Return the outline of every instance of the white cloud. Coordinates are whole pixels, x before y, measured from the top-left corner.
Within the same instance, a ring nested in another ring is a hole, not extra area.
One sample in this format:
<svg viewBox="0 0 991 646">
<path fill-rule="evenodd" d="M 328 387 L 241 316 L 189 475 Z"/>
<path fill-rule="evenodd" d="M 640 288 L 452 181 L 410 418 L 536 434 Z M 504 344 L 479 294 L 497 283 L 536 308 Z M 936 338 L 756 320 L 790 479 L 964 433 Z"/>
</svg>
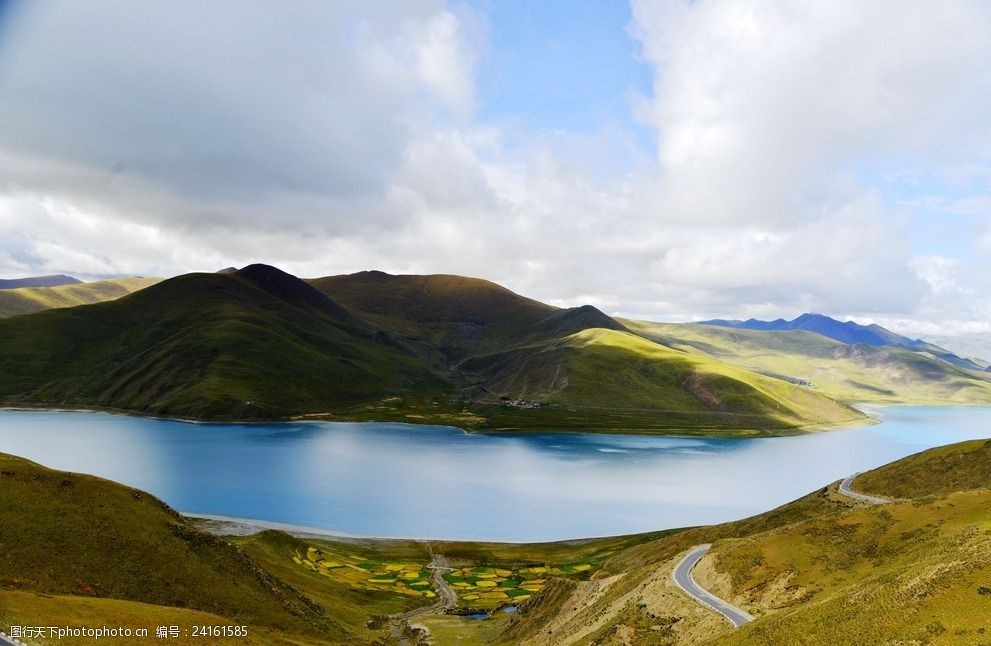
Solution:
<svg viewBox="0 0 991 646">
<path fill-rule="evenodd" d="M 778 222 L 783 218 L 804 217 L 809 205 L 831 197 L 836 176 L 856 170 L 857 166 L 903 156 L 923 156 L 927 161 L 947 155 L 985 154 L 991 128 L 973 107 L 991 101 L 990 43 L 985 36 L 991 23 L 987 5 L 965 2 L 944 3 L 936 10 L 926 2 L 784 2 L 765 0 L 746 2 L 674 2 L 634 2 L 634 32 L 641 39 L 645 58 L 655 65 L 654 97 L 641 101 L 640 113 L 659 133 L 659 158 L 664 168 L 667 192 L 677 211 L 685 217 Z"/>
<path fill-rule="evenodd" d="M 969 302 L 991 291 L 965 259 L 915 256 L 906 222 L 867 177 L 961 177 L 974 198 L 954 207 L 972 214 L 983 206 L 991 128 L 982 106 L 991 103 L 989 9 L 981 3 L 735 2 L 635 2 L 632 28 L 654 73 L 653 94 L 637 99 L 637 112 L 657 136 L 656 160 L 630 155 L 627 133 L 532 131 L 514 122 L 480 122 L 476 77 L 487 46 L 483 15 L 436 1 L 361 4 L 295 3 L 276 12 L 265 4 L 103 3 L 27 5 L 9 21 L 0 59 L 0 275 L 50 272 L 167 274 L 264 260 L 308 276 L 376 268 L 392 271 L 461 273 L 492 278 L 527 294 L 561 304 L 595 303 L 610 311 L 663 318 L 791 315 L 810 309 L 904 320 L 977 317 L 983 313 Z"/>
</svg>

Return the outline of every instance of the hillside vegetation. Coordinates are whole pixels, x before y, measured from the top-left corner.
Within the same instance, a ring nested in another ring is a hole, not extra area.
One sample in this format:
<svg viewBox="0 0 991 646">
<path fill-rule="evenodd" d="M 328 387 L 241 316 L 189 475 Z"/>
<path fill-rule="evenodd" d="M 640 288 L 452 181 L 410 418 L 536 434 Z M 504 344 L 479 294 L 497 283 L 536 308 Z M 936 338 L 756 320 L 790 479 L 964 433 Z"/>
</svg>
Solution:
<svg viewBox="0 0 991 646">
<path fill-rule="evenodd" d="M 500 643 L 551 644 L 736 644 L 877 644 L 881 643 L 956 644 L 984 643 L 991 605 L 991 479 L 981 460 L 987 456 L 988 441 L 977 441 L 933 449 L 861 475 L 855 482 L 858 489 L 893 495 L 899 493 L 910 499 L 881 506 L 866 506 L 836 493 L 834 485 L 778 509 L 743 521 L 684 531 L 624 550 L 605 562 L 595 577 L 561 596 L 539 594 L 521 608 Z M 670 582 L 670 572 L 688 547 L 711 542 L 714 546 L 695 569 L 694 578 L 707 589 L 752 613 L 757 620 L 736 631 L 717 615 L 690 600 Z M 884 486 L 911 482 L 912 491 Z"/>
<path fill-rule="evenodd" d="M 26 287 L 0 290 L 0 318 L 22 315 L 55 308 L 65 308 L 114 300 L 159 282 L 158 278 L 131 277 L 84 283 L 80 282 L 48 287 Z"/>
<path fill-rule="evenodd" d="M 85 625 L 102 625 L 107 619 L 118 618 L 130 626 L 153 627 L 174 622 L 188 627 L 194 622 L 250 624 L 254 631 L 295 634 L 301 643 L 339 643 L 349 633 L 328 614 L 327 609 L 268 572 L 238 549 L 221 540 L 195 530 L 184 519 L 152 496 L 100 478 L 51 470 L 26 460 L 0 454 L 0 554 L 0 624 L 5 625 L 72 625 L 75 618 Z M 252 643 L 274 643 L 256 635 Z"/>
<path fill-rule="evenodd" d="M 803 384 L 816 391 L 847 402 L 906 403 L 991 403 L 991 373 L 958 367 L 926 351 L 896 346 L 847 345 L 809 331 L 762 331 L 694 324 L 669 324 L 623 320 L 629 329 L 656 342 L 696 354 L 702 353 L 747 369 L 787 381 Z"/>
<path fill-rule="evenodd" d="M 255 265 L 233 272 L 187 275 L 167 280 L 114 301 L 0 320 L 1 403 L 24 405 L 91 407 L 197 419 L 281 419 L 295 417 L 352 420 L 371 419 L 443 423 L 478 429 L 564 429 L 624 432 L 734 433 L 783 433 L 810 426 L 863 420 L 863 415 L 825 396 L 715 360 L 663 346 L 630 333 L 624 325 L 592 307 L 555 308 L 518 295 L 487 281 L 453 276 L 391 276 L 376 271 L 305 282 L 270 266 Z"/>
<path fill-rule="evenodd" d="M 202 534 L 152 496 L 104 480 L 49 470 L 16 457 L 0 456 L 0 512 L 6 520 L 0 538 L 0 622 L 31 624 L 56 608 L 65 622 L 118 620 L 134 626 L 160 622 L 251 623 L 254 643 L 396 643 L 388 616 L 427 604 L 433 598 L 425 567 L 432 555 L 442 554 L 454 568 L 445 578 L 458 588 L 458 608 L 494 611 L 483 621 L 438 615 L 416 618 L 416 624 L 429 628 L 433 644 L 803 644 L 980 644 L 987 633 L 991 592 L 991 483 L 986 467 L 988 440 L 933 449 L 861 475 L 854 483 L 858 489 L 904 498 L 891 504 L 869 506 L 839 494 L 834 484 L 767 513 L 719 525 L 616 538 L 529 545 L 395 541 L 340 541 L 295 538 L 273 530 L 225 541 Z M 684 595 L 671 581 L 671 571 L 688 548 L 706 542 L 714 545 L 692 573 L 699 584 L 751 613 L 756 620 L 739 629 Z M 520 605 L 514 616 L 497 611 L 511 601 Z M 911 480 L 912 490 L 892 489 Z"/>
<path fill-rule="evenodd" d="M 937 448 L 914 455 L 894 463 L 860 475 L 856 478 L 855 486 L 860 491 L 892 498 L 909 499 L 991 487 L 991 440 L 975 440 Z"/>
<path fill-rule="evenodd" d="M 113 302 L 44 312 L 0 321 L 0 360 L 7 369 L 0 374 L 0 393 L 7 402 L 68 406 L 94 406 L 160 415 L 217 419 L 286 417 L 291 414 L 328 410 L 342 404 L 427 389 L 442 390 L 445 385 L 439 376 L 421 371 L 415 359 L 386 335 L 380 335 L 304 282 L 272 268 L 253 266 L 232 274 L 191 274 L 163 282 Z"/>
<path fill-rule="evenodd" d="M 463 364 L 462 369 L 481 375 L 486 393 L 512 392 L 525 399 L 545 401 L 566 408 L 626 408 L 644 415 L 662 415 L 672 427 L 680 421 L 683 430 L 770 426 L 782 429 L 821 423 L 838 423 L 858 418 L 858 414 L 844 405 L 783 381 L 765 377 L 702 355 L 687 353 L 654 343 L 628 332 L 597 328 L 585 330 L 548 342 L 476 358 Z"/>
</svg>

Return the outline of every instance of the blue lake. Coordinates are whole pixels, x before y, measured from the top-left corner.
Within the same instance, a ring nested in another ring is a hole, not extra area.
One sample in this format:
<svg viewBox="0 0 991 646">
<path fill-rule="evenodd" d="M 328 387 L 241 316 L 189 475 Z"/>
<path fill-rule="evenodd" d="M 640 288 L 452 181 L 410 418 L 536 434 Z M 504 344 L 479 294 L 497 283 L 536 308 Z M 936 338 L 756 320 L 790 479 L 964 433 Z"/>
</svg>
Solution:
<svg viewBox="0 0 991 646">
<path fill-rule="evenodd" d="M 0 452 L 22 456 L 54 468 L 95 474 L 152 492 L 180 511 L 264 520 L 367 536 L 532 541 L 621 534 L 732 520 L 768 510 L 857 471 L 866 470 L 933 446 L 991 436 L 991 408 L 949 407 L 893 407 L 878 410 L 882 424 L 785 438 L 715 439 L 573 434 L 521 434 L 471 435 L 454 428 L 381 423 L 197 424 L 94 413 L 0 411 Z"/>
</svg>

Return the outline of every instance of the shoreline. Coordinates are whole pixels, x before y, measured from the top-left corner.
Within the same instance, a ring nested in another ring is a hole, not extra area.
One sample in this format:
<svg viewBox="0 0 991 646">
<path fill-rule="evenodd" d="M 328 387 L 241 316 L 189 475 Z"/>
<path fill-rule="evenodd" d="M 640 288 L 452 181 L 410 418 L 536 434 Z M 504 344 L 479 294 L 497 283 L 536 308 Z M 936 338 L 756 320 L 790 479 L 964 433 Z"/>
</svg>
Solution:
<svg viewBox="0 0 991 646">
<path fill-rule="evenodd" d="M 673 532 L 690 529 L 692 527 L 681 527 L 662 529 L 655 529 L 627 534 L 592 536 L 547 540 L 504 540 L 460 538 L 433 538 L 419 537 L 377 536 L 350 533 L 287 523 L 229 516 L 178 511 L 179 515 L 190 521 L 200 530 L 218 536 L 247 537 L 266 530 L 280 531 L 298 538 L 322 539 L 355 544 L 416 542 L 420 543 L 492 545 L 555 545 L 562 544 L 577 545 L 600 541 L 658 533 Z"/>
<path fill-rule="evenodd" d="M 147 414 L 123 409 L 94 407 L 53 407 L 38 405 L 0 403 L 0 411 L 21 412 L 102 414 L 207 426 L 244 425 L 347 424 L 391 424 L 405 426 L 456 430 L 465 435 L 485 435 L 490 436 L 509 435 L 554 434 L 641 436 L 668 437 L 690 439 L 724 439 L 741 440 L 763 438 L 788 437 L 868 426 L 879 423 L 881 417 L 862 409 L 870 407 L 881 408 L 892 406 L 960 406 L 991 407 L 991 403 L 986 404 L 923 403 L 851 403 L 845 404 L 864 415 L 864 419 L 855 419 L 844 422 L 828 422 L 776 430 L 742 429 L 702 433 L 629 432 L 619 431 L 612 432 L 600 429 L 589 431 L 565 428 L 497 429 L 468 429 L 447 424 L 436 424 L 413 421 L 369 420 L 302 419 L 298 418 L 263 420 L 258 419 L 246 420 L 208 420 Z"/>
<path fill-rule="evenodd" d="M 482 536 L 452 536 L 448 537 L 407 535 L 373 535 L 257 518 L 249 518 L 190 511 L 178 511 L 180 515 L 188 519 L 204 531 L 218 535 L 246 536 L 265 530 L 276 530 L 300 537 L 361 543 L 382 542 L 429 542 L 520 545 L 568 543 L 600 540 L 624 536 L 673 531 L 684 528 L 684 525 L 638 528 L 631 532 L 576 535 L 568 536 L 512 538 L 494 538 Z M 887 410 L 894 407 L 862 403 L 860 409 L 870 416 L 866 422 L 870 425 L 883 423 Z M 979 410 L 987 410 L 987 406 L 948 406 L 940 408 L 947 410 L 953 408 Z M 36 408 L 26 409 L 7 409 L 8 411 L 46 412 Z M 63 409 L 47 409 L 48 412 L 80 412 Z M 86 413 L 109 414 L 103 411 L 90 411 Z M 719 522 L 730 522 L 741 518 L 730 518 Z M 352 424 L 368 424 L 372 422 L 356 422 Z M 573 435 L 589 435 L 574 432 Z"/>
</svg>

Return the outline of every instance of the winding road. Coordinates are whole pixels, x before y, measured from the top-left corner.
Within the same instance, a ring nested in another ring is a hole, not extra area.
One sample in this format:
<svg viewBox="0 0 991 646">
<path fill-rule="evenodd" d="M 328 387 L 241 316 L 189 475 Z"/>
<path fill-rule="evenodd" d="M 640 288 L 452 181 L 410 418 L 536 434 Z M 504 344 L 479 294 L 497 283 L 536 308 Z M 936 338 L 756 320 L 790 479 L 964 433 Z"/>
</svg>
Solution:
<svg viewBox="0 0 991 646">
<path fill-rule="evenodd" d="M 713 595 L 697 584 L 694 580 L 691 573 L 693 568 L 710 549 L 712 544 L 705 544 L 693 547 L 672 571 L 672 578 L 677 586 L 698 602 L 719 613 L 737 628 L 753 620 L 752 616 L 743 610 Z"/>
<path fill-rule="evenodd" d="M 394 615 L 391 620 L 391 630 L 393 637 L 399 641 L 400 646 L 407 646 L 408 641 L 403 635 L 403 629 L 412 620 L 425 615 L 441 613 L 457 604 L 457 594 L 443 577 L 444 572 L 453 571 L 444 555 L 435 554 L 430 548 L 431 563 L 426 567 L 432 571 L 431 580 L 438 595 L 438 601 L 430 606 L 420 607 L 402 614 Z"/>
<path fill-rule="evenodd" d="M 852 499 L 876 505 L 889 503 L 893 501 L 888 498 L 861 493 L 853 490 L 851 486 L 855 478 L 860 475 L 860 471 L 851 475 L 844 479 L 838 486 L 838 492 Z"/>
</svg>

